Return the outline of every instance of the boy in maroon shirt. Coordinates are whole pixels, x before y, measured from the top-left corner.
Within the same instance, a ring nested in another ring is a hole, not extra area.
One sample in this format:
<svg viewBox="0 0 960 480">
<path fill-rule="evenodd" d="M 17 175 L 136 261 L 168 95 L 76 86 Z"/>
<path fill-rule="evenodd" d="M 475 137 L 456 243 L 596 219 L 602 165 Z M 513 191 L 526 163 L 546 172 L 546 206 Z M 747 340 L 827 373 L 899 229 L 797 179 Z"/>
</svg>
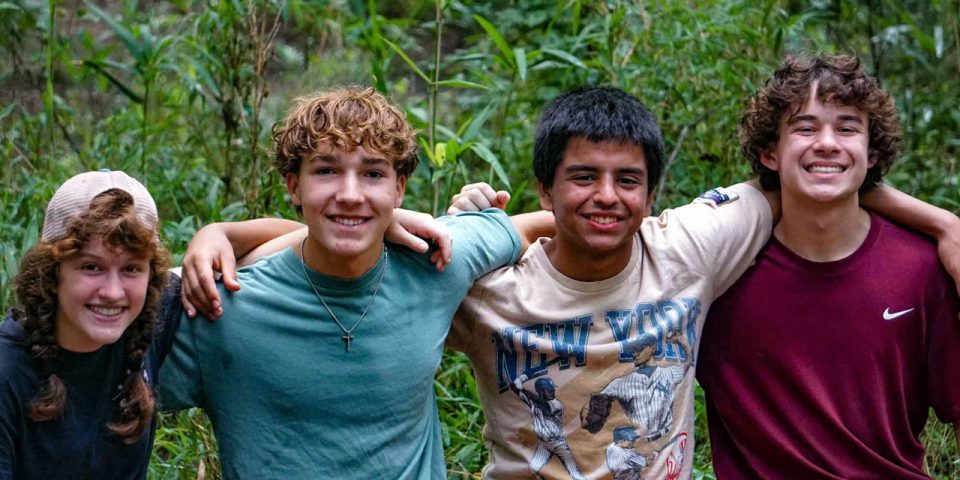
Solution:
<svg viewBox="0 0 960 480">
<path fill-rule="evenodd" d="M 866 76 L 855 57 L 823 56 L 814 59 L 790 57 L 750 102 L 741 121 L 741 146 L 765 189 L 781 191 L 782 218 L 753 267 L 712 306 L 703 332 L 697 376 L 705 391 L 715 470 L 718 478 L 849 478 L 903 479 L 928 478 L 923 471 L 924 448 L 919 439 L 931 406 L 941 421 L 960 426 L 960 325 L 956 320 L 958 302 L 955 287 L 939 263 L 934 243 L 866 211 L 859 205 L 859 194 L 877 185 L 897 155 L 901 134 L 895 102 L 873 79 Z"/>
</svg>

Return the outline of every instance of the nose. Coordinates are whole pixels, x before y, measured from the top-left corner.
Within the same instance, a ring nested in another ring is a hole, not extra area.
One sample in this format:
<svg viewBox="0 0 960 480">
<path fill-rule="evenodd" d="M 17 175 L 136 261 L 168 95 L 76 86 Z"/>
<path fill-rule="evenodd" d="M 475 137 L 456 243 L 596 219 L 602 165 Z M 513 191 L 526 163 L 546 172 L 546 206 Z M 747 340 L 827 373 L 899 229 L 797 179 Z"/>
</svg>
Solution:
<svg viewBox="0 0 960 480">
<path fill-rule="evenodd" d="M 358 174 L 353 172 L 349 172 L 344 175 L 336 196 L 336 201 L 343 203 L 358 203 L 362 201 L 362 196 L 359 183 L 361 182 Z"/>
<path fill-rule="evenodd" d="M 826 153 L 830 154 L 838 152 L 839 148 L 834 131 L 829 128 L 824 128 L 818 133 L 815 145 L 814 146 L 815 151 L 822 153 Z"/>
<path fill-rule="evenodd" d="M 615 179 L 611 176 L 602 176 L 596 184 L 596 188 L 594 192 L 594 202 L 600 205 L 611 205 L 617 201 Z"/>
<path fill-rule="evenodd" d="M 119 271 L 113 271 L 106 274 L 98 292 L 99 296 L 105 301 L 110 302 L 117 302 L 123 299 L 124 293 L 123 282 Z"/>
</svg>

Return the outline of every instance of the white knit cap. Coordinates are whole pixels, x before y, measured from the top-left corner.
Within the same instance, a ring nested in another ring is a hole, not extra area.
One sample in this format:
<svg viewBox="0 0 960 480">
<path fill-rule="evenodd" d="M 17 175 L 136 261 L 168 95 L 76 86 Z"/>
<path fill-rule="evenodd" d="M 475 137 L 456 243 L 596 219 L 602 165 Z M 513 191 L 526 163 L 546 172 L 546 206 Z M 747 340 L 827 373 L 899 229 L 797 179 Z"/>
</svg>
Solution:
<svg viewBox="0 0 960 480">
<path fill-rule="evenodd" d="M 98 195 L 108 190 L 119 189 L 129 193 L 133 199 L 134 208 L 139 218 L 148 225 L 156 226 L 159 222 L 156 204 L 147 190 L 140 182 L 121 171 L 105 170 L 86 172 L 72 177 L 59 187 L 48 204 L 41 237 L 42 241 L 49 242 L 60 240 L 66 236 L 68 222 L 74 217 L 88 210 L 93 199 Z"/>
</svg>

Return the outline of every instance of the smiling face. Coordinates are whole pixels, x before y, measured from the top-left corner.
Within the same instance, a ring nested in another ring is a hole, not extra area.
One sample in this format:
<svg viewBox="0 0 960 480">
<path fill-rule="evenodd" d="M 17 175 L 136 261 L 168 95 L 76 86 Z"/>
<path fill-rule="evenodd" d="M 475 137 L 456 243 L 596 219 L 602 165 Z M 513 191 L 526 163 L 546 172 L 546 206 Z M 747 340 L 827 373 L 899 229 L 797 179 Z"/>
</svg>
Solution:
<svg viewBox="0 0 960 480">
<path fill-rule="evenodd" d="M 305 222 L 309 228 L 305 261 L 313 268 L 329 275 L 344 277 L 357 277 L 375 265 L 381 253 L 384 233 L 392 221 L 393 209 L 401 205 L 406 178 L 397 175 L 392 162 L 383 155 L 360 146 L 351 151 L 340 150 L 322 142 L 311 156 L 303 159 L 298 174 L 291 173 L 286 175 L 287 187 L 294 204 L 302 208 Z"/>
<path fill-rule="evenodd" d="M 150 278 L 150 260 L 135 257 L 122 249 L 107 246 L 99 239 L 93 239 L 75 256 L 62 262 L 59 267 L 59 280 L 57 288 L 58 307 L 56 323 L 56 340 L 62 348 L 77 352 L 92 352 L 104 345 L 115 343 L 142 311 Z"/>
<path fill-rule="evenodd" d="M 802 203 L 831 203 L 850 199 L 863 184 L 867 171 L 876 161 L 868 155 L 869 135 L 867 114 L 857 108 L 830 103 L 825 104 L 817 99 L 816 84 L 812 84 L 809 97 L 798 111 L 789 113 L 780 120 L 779 141 L 769 150 L 761 154 L 760 160 L 766 167 L 778 172 L 784 199 L 790 198 Z"/>
<path fill-rule="evenodd" d="M 611 270 L 602 274 L 612 276 L 627 264 L 632 253 L 633 238 L 645 216 L 649 215 L 652 193 L 647 187 L 647 171 L 642 146 L 610 140 L 592 142 L 582 137 L 573 137 L 568 142 L 561 162 L 556 170 L 553 186 L 547 188 L 538 183 L 542 208 L 554 212 L 556 219 L 556 235 L 551 243 L 556 243 L 556 257 L 550 257 L 562 272 L 561 265 L 582 264 L 588 271 L 593 267 L 587 264 L 593 259 L 612 266 Z"/>
</svg>

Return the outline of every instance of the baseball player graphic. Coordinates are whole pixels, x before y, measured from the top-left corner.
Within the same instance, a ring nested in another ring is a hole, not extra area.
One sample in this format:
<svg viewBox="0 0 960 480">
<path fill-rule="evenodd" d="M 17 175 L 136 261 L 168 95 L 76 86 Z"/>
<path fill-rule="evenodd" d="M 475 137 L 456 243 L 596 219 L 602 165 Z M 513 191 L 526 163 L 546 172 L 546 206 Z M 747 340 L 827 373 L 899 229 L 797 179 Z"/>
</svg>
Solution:
<svg viewBox="0 0 960 480">
<path fill-rule="evenodd" d="M 535 382 L 535 392 L 523 388 L 523 384 L 528 378 L 525 374 L 521 374 L 509 387 L 530 409 L 533 419 L 533 429 L 538 441 L 534 454 L 530 461 L 530 470 L 539 478 L 543 478 L 538 474 L 554 455 L 560 459 L 572 479 L 579 480 L 584 479 L 578 467 L 563 433 L 563 404 L 555 398 L 556 386 L 553 380 L 548 377 L 539 378 Z"/>
<path fill-rule="evenodd" d="M 592 433 L 596 433 L 601 430 L 609 414 L 614 401 L 619 403 L 630 420 L 636 424 L 638 432 L 646 442 L 652 442 L 668 435 L 673 425 L 673 415 L 672 410 L 675 391 L 693 361 L 664 366 L 653 365 L 651 361 L 658 342 L 656 334 L 644 331 L 630 346 L 634 353 L 634 361 L 636 368 L 633 372 L 613 380 L 599 393 L 592 394 L 589 402 L 581 411 L 581 422 L 583 427 Z M 686 353 L 685 358 L 691 359 L 691 349 L 689 343 L 679 332 L 672 331 L 666 336 L 666 341 L 679 343 Z"/>
<path fill-rule="evenodd" d="M 533 430 L 538 440 L 537 445 L 529 465 L 531 470 L 538 479 L 544 478 L 538 473 L 555 454 L 560 460 L 573 480 L 585 480 L 576 463 L 563 432 L 563 403 L 556 398 L 556 386 L 554 381 L 548 377 L 538 378 L 534 384 L 535 391 L 525 390 L 522 384 L 528 380 L 527 374 L 522 374 L 511 382 L 509 387 L 531 411 L 533 422 Z M 491 333 L 493 341 L 499 350 L 506 350 L 506 343 L 501 332 L 495 331 Z M 550 364 L 558 360 L 554 359 Z"/>
<path fill-rule="evenodd" d="M 606 448 L 606 460 L 607 466 L 614 476 L 614 480 L 641 480 L 641 470 L 648 465 L 648 460 L 634 449 L 638 435 L 635 429 L 629 426 L 620 426 L 613 431 L 613 442 Z"/>
</svg>

